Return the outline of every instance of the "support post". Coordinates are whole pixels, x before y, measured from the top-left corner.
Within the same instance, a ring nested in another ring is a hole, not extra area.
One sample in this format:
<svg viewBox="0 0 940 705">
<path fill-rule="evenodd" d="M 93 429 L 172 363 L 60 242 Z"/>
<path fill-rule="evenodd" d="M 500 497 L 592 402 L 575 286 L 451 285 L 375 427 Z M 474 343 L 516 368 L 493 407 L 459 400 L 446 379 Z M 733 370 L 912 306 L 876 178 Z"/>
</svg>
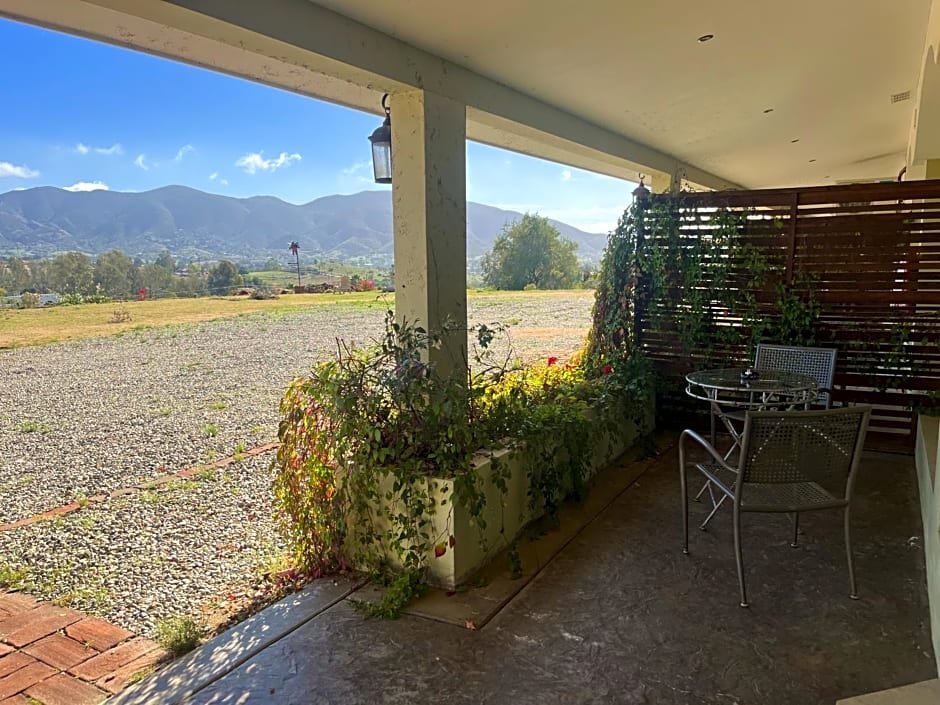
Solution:
<svg viewBox="0 0 940 705">
<path fill-rule="evenodd" d="M 653 173 L 650 185 L 652 192 L 658 194 L 670 193 L 675 194 L 681 190 L 682 180 L 681 172 L 677 170 L 671 173 Z"/>
<path fill-rule="evenodd" d="M 394 247 L 396 301 L 396 317 L 422 326 L 432 333 L 445 331 L 442 347 L 428 351 L 428 360 L 442 376 L 466 377 L 467 359 L 466 238 L 466 105 L 424 90 L 414 90 L 391 95 Z"/>
</svg>

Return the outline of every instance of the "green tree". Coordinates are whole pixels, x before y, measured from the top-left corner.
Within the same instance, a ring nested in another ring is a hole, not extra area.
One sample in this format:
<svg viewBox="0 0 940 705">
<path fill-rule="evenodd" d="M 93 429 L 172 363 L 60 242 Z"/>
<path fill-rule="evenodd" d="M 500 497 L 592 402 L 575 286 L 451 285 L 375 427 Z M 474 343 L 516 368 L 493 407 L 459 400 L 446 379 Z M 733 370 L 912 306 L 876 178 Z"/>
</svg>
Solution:
<svg viewBox="0 0 940 705">
<path fill-rule="evenodd" d="M 120 250 L 115 249 L 98 256 L 93 273 L 95 283 L 101 287 L 102 293 L 115 298 L 125 298 L 133 296 L 136 271 L 132 261 Z"/>
<path fill-rule="evenodd" d="M 155 265 L 160 267 L 171 273 L 175 272 L 177 264 L 174 258 L 168 251 L 164 250 L 157 257 L 154 262 Z"/>
<path fill-rule="evenodd" d="M 263 266 L 263 271 L 281 271 L 282 267 L 280 263 L 277 259 L 272 257 L 272 258 L 267 259 Z"/>
<path fill-rule="evenodd" d="M 32 285 L 32 274 L 30 269 L 24 261 L 15 257 L 11 257 L 6 260 L 0 260 L 0 284 L 14 295 L 18 294 Z"/>
<path fill-rule="evenodd" d="M 137 283 L 137 287 L 145 289 L 147 298 L 163 298 L 173 292 L 174 277 L 172 272 L 157 264 L 145 264 L 138 270 Z"/>
<path fill-rule="evenodd" d="M 580 270 L 576 256 L 577 244 L 560 236 L 559 231 L 544 217 L 526 213 L 520 221 L 506 227 L 494 243 L 493 247 L 482 259 L 484 281 L 491 287 L 507 290 L 521 290 L 528 286 L 544 289 L 570 288 L 576 285 L 580 277 Z"/>
<path fill-rule="evenodd" d="M 78 252 L 70 252 L 57 256 L 51 263 L 51 279 L 52 287 L 65 294 L 77 294 L 82 295 L 92 293 L 94 287 L 93 270 L 91 259 L 85 254 Z"/>
<path fill-rule="evenodd" d="M 209 270 L 208 279 L 208 285 L 210 293 L 216 295 L 229 293 L 231 289 L 242 285 L 242 278 L 236 265 L 230 261 L 226 260 L 221 260 L 217 265 Z"/>
<path fill-rule="evenodd" d="M 207 287 L 206 274 L 198 263 L 190 263 L 185 269 L 183 274 L 174 278 L 174 290 L 177 296 L 184 297 L 195 297 L 202 296 L 207 294 Z"/>
</svg>

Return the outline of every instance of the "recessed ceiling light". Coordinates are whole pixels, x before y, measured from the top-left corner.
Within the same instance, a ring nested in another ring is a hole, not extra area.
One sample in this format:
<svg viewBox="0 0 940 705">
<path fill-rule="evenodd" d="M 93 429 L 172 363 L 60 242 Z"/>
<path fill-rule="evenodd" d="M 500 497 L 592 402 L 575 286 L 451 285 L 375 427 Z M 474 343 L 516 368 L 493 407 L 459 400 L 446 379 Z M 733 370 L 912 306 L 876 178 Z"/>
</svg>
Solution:
<svg viewBox="0 0 940 705">
<path fill-rule="evenodd" d="M 705 34 L 698 37 L 697 41 L 700 43 L 704 43 L 709 41 L 713 39 L 715 35 L 713 34 Z"/>
<path fill-rule="evenodd" d="M 763 113 L 766 114 L 773 112 L 775 110 L 772 108 L 768 108 L 763 110 Z"/>
<path fill-rule="evenodd" d="M 791 140 L 791 143 L 796 143 L 800 141 L 799 138 L 796 138 Z"/>
</svg>

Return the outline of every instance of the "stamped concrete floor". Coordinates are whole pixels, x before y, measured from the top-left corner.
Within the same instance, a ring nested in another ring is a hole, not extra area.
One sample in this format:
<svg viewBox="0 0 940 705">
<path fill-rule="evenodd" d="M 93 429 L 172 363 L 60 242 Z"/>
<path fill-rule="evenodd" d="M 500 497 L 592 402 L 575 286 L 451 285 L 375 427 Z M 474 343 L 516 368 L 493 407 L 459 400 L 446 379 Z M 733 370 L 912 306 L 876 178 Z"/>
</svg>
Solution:
<svg viewBox="0 0 940 705">
<path fill-rule="evenodd" d="M 864 457 L 854 524 L 861 600 L 849 601 L 839 512 L 803 516 L 801 548 L 790 549 L 787 517 L 768 515 L 745 516 L 745 560 L 751 608 L 738 608 L 729 511 L 717 516 L 707 532 L 693 531 L 690 556 L 682 555 L 675 447 L 669 449 L 574 538 L 534 579 L 477 631 L 411 615 L 392 622 L 366 619 L 351 605 L 360 584 L 324 580 L 220 636 L 217 640 L 117 697 L 114 704 L 254 705 L 383 703 L 524 704 L 650 703 L 810 705 L 936 677 L 928 629 L 922 543 L 911 457 L 879 454 Z M 705 506 L 692 504 L 692 522 L 705 516 Z"/>
</svg>

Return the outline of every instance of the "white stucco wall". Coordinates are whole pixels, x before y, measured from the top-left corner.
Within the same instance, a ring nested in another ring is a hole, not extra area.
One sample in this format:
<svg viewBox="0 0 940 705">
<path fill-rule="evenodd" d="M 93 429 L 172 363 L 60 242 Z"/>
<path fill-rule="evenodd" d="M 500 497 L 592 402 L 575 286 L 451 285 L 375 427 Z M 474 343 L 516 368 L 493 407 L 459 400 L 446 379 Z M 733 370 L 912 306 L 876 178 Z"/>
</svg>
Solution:
<svg viewBox="0 0 940 705">
<path fill-rule="evenodd" d="M 937 661 L 938 673 L 940 673 L 940 486 L 938 486 L 938 461 L 940 461 L 940 417 L 931 417 L 919 416 L 916 449 L 916 463 L 924 529 L 924 546 L 926 561 L 928 592 L 934 650 Z"/>
</svg>

